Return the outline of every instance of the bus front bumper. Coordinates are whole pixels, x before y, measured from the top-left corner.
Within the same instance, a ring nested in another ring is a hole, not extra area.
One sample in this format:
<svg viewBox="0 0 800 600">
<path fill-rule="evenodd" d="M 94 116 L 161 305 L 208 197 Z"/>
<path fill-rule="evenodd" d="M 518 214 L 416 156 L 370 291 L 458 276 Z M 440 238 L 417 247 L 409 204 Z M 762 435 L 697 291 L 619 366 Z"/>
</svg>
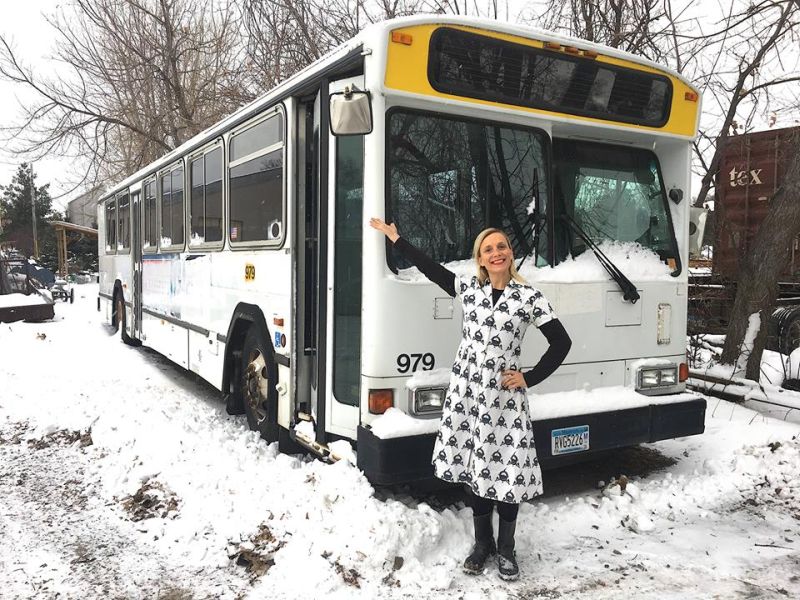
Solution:
<svg viewBox="0 0 800 600">
<path fill-rule="evenodd" d="M 690 400 L 667 404 L 653 404 L 629 409 L 570 416 L 538 421 L 534 421 L 534 434 L 538 458 L 543 469 L 550 469 L 590 459 L 599 452 L 668 439 L 700 434 L 704 431 L 706 400 L 700 397 Z M 383 439 L 374 435 L 370 429 L 359 425 L 357 435 L 357 465 L 373 484 L 383 485 L 433 479 L 432 458 L 435 434 L 429 434 Z M 553 455 L 551 441 L 554 430 L 589 427 L 589 450 Z"/>
</svg>

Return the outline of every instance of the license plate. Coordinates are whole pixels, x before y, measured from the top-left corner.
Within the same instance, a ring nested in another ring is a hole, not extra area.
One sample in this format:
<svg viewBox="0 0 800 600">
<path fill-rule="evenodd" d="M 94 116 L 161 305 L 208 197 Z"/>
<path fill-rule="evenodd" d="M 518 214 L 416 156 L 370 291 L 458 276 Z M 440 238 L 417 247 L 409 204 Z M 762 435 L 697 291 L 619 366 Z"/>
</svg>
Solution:
<svg viewBox="0 0 800 600">
<path fill-rule="evenodd" d="M 553 456 L 585 451 L 589 449 L 589 425 L 585 425 L 553 430 L 551 432 L 551 452 Z"/>
</svg>

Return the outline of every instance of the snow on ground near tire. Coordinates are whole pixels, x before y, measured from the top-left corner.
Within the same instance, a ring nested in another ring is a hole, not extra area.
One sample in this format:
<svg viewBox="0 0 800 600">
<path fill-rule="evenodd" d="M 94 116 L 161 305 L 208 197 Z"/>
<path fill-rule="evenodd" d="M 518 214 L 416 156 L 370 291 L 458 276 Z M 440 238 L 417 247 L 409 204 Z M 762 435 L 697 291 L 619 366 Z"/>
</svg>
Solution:
<svg viewBox="0 0 800 600">
<path fill-rule="evenodd" d="M 609 598 L 800 597 L 798 520 L 800 516 L 800 447 L 797 426 L 771 420 L 726 402 L 710 399 L 705 435 L 650 445 L 675 463 L 646 477 L 601 489 L 588 489 L 574 496 L 552 495 L 521 508 L 516 547 L 523 578 L 514 584 L 501 581 L 493 564 L 478 578 L 461 574 L 460 565 L 471 544 L 471 514 L 458 502 L 436 511 L 419 498 L 391 494 L 380 500 L 358 470 L 346 463 L 331 464 L 280 454 L 247 429 L 244 418 L 227 416 L 216 392 L 151 351 L 126 347 L 103 324 L 95 308 L 97 285 L 76 286 L 76 304 L 58 304 L 54 323 L 0 325 L 0 595 L 4 598 L 322 598 L 506 598 Z M 235 562 L 237 556 L 252 563 L 251 572 Z M 598 471 L 597 480 L 620 475 Z"/>
</svg>

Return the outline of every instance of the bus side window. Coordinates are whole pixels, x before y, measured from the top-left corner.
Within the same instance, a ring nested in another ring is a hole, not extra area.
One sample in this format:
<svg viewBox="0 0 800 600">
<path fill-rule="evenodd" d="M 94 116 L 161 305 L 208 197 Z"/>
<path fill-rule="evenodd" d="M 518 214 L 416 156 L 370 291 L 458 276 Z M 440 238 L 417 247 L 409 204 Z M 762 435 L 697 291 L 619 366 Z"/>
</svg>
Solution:
<svg viewBox="0 0 800 600">
<path fill-rule="evenodd" d="M 116 243 L 116 228 L 117 224 L 116 219 L 116 198 L 110 198 L 106 201 L 105 212 L 105 230 L 106 236 L 105 245 L 106 253 L 115 253 L 117 248 Z"/>
<path fill-rule="evenodd" d="M 156 188 L 156 180 L 152 179 L 144 185 L 144 226 L 143 249 L 148 252 L 152 252 L 156 251 L 158 244 Z"/>
<path fill-rule="evenodd" d="M 231 243 L 254 242 L 280 242 L 283 236 L 283 114 L 276 113 L 267 119 L 232 136 L 230 144 L 229 191 L 229 235 Z"/>
<path fill-rule="evenodd" d="M 190 162 L 190 245 L 220 242 L 222 238 L 222 148 L 218 147 L 200 156 Z"/>
<path fill-rule="evenodd" d="M 117 250 L 128 250 L 130 247 L 130 200 L 128 192 L 118 197 L 118 229 Z"/>
</svg>

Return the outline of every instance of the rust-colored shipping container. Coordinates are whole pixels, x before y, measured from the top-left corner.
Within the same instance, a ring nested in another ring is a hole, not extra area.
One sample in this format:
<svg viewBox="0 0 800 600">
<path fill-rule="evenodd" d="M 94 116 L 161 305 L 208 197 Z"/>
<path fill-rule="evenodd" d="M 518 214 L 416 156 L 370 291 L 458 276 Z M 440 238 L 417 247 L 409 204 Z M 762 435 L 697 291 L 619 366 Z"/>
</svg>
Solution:
<svg viewBox="0 0 800 600">
<path fill-rule="evenodd" d="M 716 225 L 716 236 L 713 259 L 713 272 L 729 280 L 735 281 L 740 268 L 740 262 L 751 249 L 756 234 L 767 213 L 770 199 L 780 185 L 800 139 L 800 127 L 738 135 L 727 138 L 724 144 L 721 165 L 717 177 L 715 209 Z M 800 281 L 800 236 L 792 243 L 790 263 L 784 276 L 787 281 Z"/>
</svg>

